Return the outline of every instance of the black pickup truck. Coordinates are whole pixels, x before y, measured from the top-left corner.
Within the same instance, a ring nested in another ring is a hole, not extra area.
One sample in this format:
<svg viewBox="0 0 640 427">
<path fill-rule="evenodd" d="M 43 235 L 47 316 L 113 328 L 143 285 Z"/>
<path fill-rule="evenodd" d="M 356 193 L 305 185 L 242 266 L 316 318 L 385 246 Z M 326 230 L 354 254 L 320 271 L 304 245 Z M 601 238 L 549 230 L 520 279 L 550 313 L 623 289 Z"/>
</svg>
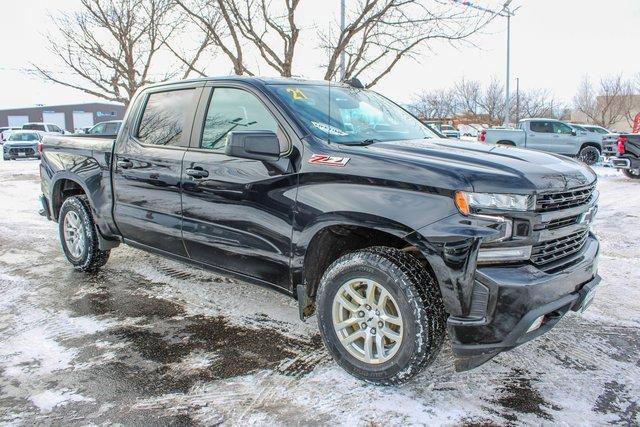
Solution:
<svg viewBox="0 0 640 427">
<path fill-rule="evenodd" d="M 521 149 L 441 139 L 402 108 L 382 96 L 358 85 L 283 79 L 228 77 L 159 84 L 142 88 L 133 98 L 117 137 L 45 137 L 41 165 L 43 215 L 58 223 L 62 250 L 77 270 L 94 271 L 106 263 L 111 249 L 121 243 L 204 267 L 255 284 L 270 286 L 298 299 L 301 319 L 316 313 L 323 342 L 338 364 L 357 377 L 382 385 L 405 382 L 433 360 L 448 334 L 459 371 L 472 368 L 551 329 L 569 310 L 583 310 L 590 303 L 600 279 L 597 273 L 599 243 L 589 228 L 597 208 L 596 176 L 589 167 L 565 157 Z"/>
</svg>

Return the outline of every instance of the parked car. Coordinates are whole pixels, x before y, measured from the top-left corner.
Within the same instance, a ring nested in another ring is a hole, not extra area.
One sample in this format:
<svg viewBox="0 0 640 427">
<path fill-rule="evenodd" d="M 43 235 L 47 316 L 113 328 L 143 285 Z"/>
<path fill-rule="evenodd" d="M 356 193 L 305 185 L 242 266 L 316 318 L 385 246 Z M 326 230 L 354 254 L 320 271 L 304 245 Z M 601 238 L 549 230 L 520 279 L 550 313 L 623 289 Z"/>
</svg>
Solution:
<svg viewBox="0 0 640 427">
<path fill-rule="evenodd" d="M 577 132 L 578 135 L 587 135 L 591 132 L 581 125 L 572 123 L 566 123 L 573 129 Z"/>
<path fill-rule="evenodd" d="M 628 177 L 634 179 L 640 179 L 640 134 L 624 133 L 626 134 L 619 134 L 616 149 L 616 154 L 608 159 L 612 166 L 622 171 L 623 174 Z"/>
<path fill-rule="evenodd" d="M 55 124 L 50 123 L 34 122 L 23 124 L 22 129 L 24 130 L 39 131 L 37 132 L 52 134 L 65 134 L 65 131 Z"/>
<path fill-rule="evenodd" d="M 0 127 L 0 144 L 2 144 L 6 141 L 13 131 L 18 130 L 22 129 L 21 128 L 15 127 Z"/>
<path fill-rule="evenodd" d="M 121 120 L 116 120 L 112 121 L 107 121 L 99 123 L 95 125 L 86 131 L 86 134 L 91 135 L 117 135 L 122 122 Z"/>
<path fill-rule="evenodd" d="M 550 119 L 524 119 L 519 122 L 517 129 L 487 129 L 480 133 L 478 140 L 490 144 L 495 144 L 534 149 L 575 157 L 589 165 L 595 164 L 599 159 L 602 152 L 602 137 L 598 134 L 593 133 L 585 135 L 581 135 L 569 125 L 561 121 Z"/>
<path fill-rule="evenodd" d="M 463 137 L 464 136 L 473 137 L 477 137 L 479 132 L 478 131 L 474 126 L 466 124 L 459 124 L 458 128 Z"/>
<path fill-rule="evenodd" d="M 433 361 L 448 333 L 458 370 L 468 370 L 551 329 L 569 310 L 582 311 L 590 304 L 600 279 L 597 273 L 598 241 L 589 228 L 597 208 L 596 175 L 591 169 L 575 161 L 532 150 L 518 150 L 439 138 L 404 109 L 373 91 L 334 83 L 235 76 L 157 84 L 140 89 L 133 97 L 117 137 L 45 136 L 41 164 L 43 215 L 57 222 L 64 255 L 78 271 L 96 271 L 106 263 L 113 248 L 123 243 L 250 282 L 273 287 L 297 299 L 301 318 L 317 314 L 321 337 L 336 362 L 354 376 L 378 384 L 403 383 Z"/>
<path fill-rule="evenodd" d="M 605 128 L 600 126 L 594 125 L 580 125 L 588 131 L 598 133 L 603 135 L 607 134 L 611 134 L 614 133 Z"/>
<path fill-rule="evenodd" d="M 442 124 L 444 125 L 440 125 L 440 132 L 446 136 L 448 138 L 456 138 L 456 139 L 460 138 L 460 132 L 456 128 L 451 125 L 450 125 Z"/>
<path fill-rule="evenodd" d="M 41 141 L 42 137 L 38 132 L 32 131 L 19 130 L 17 131 L 13 131 L 3 146 L 3 158 L 5 161 L 10 160 L 14 160 L 17 158 L 40 158 Z"/>
</svg>

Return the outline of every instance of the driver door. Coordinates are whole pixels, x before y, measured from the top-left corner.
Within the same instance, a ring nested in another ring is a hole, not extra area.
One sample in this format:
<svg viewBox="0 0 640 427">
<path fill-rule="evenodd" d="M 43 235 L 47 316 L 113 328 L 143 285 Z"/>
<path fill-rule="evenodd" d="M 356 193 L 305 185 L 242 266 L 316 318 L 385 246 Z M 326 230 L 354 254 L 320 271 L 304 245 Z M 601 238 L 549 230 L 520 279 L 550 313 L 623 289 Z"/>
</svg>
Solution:
<svg viewBox="0 0 640 427">
<path fill-rule="evenodd" d="M 280 119 L 264 96 L 247 88 L 228 85 L 208 88 L 202 96 L 198 115 L 200 122 L 195 124 L 190 147 L 183 160 L 182 191 L 183 239 L 190 258 L 224 271 L 229 271 L 290 290 L 289 264 L 291 256 L 292 221 L 297 181 L 290 158 L 291 143 L 283 131 L 286 122 Z M 283 156 L 278 162 L 272 162 L 232 157 L 225 153 L 228 132 L 236 130 L 274 131 L 278 135 Z"/>
</svg>

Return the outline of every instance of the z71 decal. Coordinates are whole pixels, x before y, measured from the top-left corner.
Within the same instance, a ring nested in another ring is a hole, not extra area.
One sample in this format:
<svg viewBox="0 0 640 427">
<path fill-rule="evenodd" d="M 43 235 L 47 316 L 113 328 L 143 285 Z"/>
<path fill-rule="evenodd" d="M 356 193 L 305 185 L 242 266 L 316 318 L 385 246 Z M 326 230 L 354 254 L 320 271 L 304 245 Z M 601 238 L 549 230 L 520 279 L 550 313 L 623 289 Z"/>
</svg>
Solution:
<svg viewBox="0 0 640 427">
<path fill-rule="evenodd" d="M 344 167 L 351 158 L 345 157 L 328 156 L 326 155 L 315 154 L 310 157 L 308 162 L 312 164 L 319 164 L 329 166 Z"/>
</svg>

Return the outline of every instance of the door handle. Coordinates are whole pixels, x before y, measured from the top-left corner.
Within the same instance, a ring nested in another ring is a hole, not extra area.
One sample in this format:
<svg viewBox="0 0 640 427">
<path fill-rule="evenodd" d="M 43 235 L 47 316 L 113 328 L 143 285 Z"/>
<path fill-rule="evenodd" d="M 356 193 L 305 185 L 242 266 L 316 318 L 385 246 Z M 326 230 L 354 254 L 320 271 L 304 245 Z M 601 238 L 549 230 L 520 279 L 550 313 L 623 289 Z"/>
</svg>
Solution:
<svg viewBox="0 0 640 427">
<path fill-rule="evenodd" d="M 185 170 L 185 174 L 191 177 L 196 179 L 205 178 L 209 176 L 209 172 L 199 167 L 194 167 L 196 168 L 190 168 Z"/>
<path fill-rule="evenodd" d="M 129 160 L 118 160 L 117 162 L 117 166 L 123 169 L 133 168 L 133 163 Z"/>
</svg>

